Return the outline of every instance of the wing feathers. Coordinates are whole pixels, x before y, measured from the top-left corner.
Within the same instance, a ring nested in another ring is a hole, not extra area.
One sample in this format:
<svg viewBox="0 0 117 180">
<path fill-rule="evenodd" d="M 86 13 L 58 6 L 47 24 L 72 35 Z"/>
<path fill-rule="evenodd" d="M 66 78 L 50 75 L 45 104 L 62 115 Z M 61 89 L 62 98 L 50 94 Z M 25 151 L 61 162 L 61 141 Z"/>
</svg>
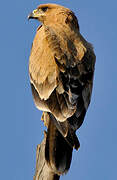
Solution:
<svg viewBox="0 0 117 180">
<path fill-rule="evenodd" d="M 35 102 L 38 104 L 38 108 L 42 110 L 47 110 L 53 114 L 58 121 L 62 122 L 73 115 L 76 111 L 76 118 L 80 117 L 83 111 L 87 109 L 90 102 L 92 88 L 93 70 L 94 72 L 95 57 L 91 45 L 85 41 L 79 33 L 77 34 L 73 31 L 69 30 L 65 33 L 64 29 L 59 33 L 59 29 L 51 27 L 43 25 L 37 32 L 32 48 L 30 59 L 29 69 L 31 82 L 33 85 L 39 96 L 39 103 Z M 71 37 L 69 34 L 71 31 Z M 65 44 L 65 50 L 63 48 Z M 40 100 L 42 100 L 42 106 Z M 45 108 L 43 107 L 46 103 Z"/>
</svg>

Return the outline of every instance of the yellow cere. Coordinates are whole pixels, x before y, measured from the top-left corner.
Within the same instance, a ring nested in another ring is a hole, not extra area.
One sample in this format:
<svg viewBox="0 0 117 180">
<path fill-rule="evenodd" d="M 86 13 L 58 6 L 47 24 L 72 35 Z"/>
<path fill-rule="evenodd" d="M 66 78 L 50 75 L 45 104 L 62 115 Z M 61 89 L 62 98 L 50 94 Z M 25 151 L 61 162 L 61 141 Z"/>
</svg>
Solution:
<svg viewBox="0 0 117 180">
<path fill-rule="evenodd" d="M 33 9 L 33 14 L 37 13 L 38 10 L 36 8 L 34 11 Z"/>
</svg>

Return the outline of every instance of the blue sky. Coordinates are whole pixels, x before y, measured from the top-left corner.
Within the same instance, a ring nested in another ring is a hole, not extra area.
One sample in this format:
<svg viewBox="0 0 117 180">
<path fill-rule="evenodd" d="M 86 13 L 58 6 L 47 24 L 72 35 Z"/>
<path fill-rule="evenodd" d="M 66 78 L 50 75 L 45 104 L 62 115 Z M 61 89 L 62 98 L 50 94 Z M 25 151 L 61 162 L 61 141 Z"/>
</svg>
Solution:
<svg viewBox="0 0 117 180">
<path fill-rule="evenodd" d="M 117 98 L 117 43 L 117 2 L 114 0 L 109 1 L 105 0 L 100 0 L 96 1 L 92 0 L 85 1 L 79 0 L 78 1 L 74 0 L 70 1 L 66 0 L 53 1 L 48 0 L 32 1 L 17 1 L 14 0 L 10 1 L 2 1 L 0 7 L 0 12 L 1 16 L 0 21 L 0 78 L 1 85 L 0 96 L 0 175 L 0 179 L 21 180 L 32 180 L 35 171 L 36 151 L 36 146 L 40 143 L 43 138 L 43 124 L 40 120 L 41 114 L 35 107 L 33 101 L 29 83 L 28 70 L 28 60 L 31 46 L 36 30 L 38 26 L 38 22 L 34 21 L 27 22 L 27 15 L 40 4 L 49 2 L 57 3 L 66 6 L 74 11 L 79 20 L 80 28 L 82 34 L 87 40 L 93 44 L 96 56 L 96 66 L 93 91 L 92 100 L 83 125 L 77 132 L 81 145 L 80 150 L 77 152 L 74 150 L 71 168 L 67 175 L 62 177 L 61 179 L 68 180 L 74 179 L 85 180 L 105 180 L 117 179 L 117 116 L 117 106 L 116 102 Z"/>
</svg>

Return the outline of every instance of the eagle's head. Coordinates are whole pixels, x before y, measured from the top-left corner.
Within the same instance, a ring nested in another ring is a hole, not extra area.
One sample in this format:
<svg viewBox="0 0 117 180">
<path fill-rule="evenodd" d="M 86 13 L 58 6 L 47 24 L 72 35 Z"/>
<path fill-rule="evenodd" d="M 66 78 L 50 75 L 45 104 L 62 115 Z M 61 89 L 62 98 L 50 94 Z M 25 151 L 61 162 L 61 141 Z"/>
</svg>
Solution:
<svg viewBox="0 0 117 180">
<path fill-rule="evenodd" d="M 33 12 L 29 14 L 28 19 L 36 19 L 41 22 L 41 23 L 45 25 L 49 25 L 53 23 L 56 24 L 58 23 L 62 25 L 63 23 L 70 24 L 73 26 L 75 25 L 77 29 L 78 28 L 79 30 L 79 27 L 77 19 L 73 12 L 69 9 L 57 4 L 41 4 L 37 9 L 33 10 Z"/>
</svg>

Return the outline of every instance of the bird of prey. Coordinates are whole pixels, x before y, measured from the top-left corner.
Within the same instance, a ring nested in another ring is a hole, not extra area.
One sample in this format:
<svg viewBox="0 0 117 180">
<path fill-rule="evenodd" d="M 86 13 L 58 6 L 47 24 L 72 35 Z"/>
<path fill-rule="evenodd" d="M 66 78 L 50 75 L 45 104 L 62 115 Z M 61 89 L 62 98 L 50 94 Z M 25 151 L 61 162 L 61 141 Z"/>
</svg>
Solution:
<svg viewBox="0 0 117 180">
<path fill-rule="evenodd" d="M 71 10 L 60 5 L 54 4 L 42 4 L 36 9 L 27 17 L 30 19 L 36 19 L 42 23 L 38 28 L 32 46 L 29 62 L 29 73 L 32 92 L 35 104 L 38 109 L 41 110 L 48 115 L 50 120 L 49 123 L 47 133 L 45 149 L 45 158 L 47 163 L 53 171 L 57 174 L 63 174 L 67 172 L 70 167 L 72 156 L 73 148 L 78 149 L 80 145 L 79 141 L 76 135 L 76 130 L 82 125 L 88 106 L 89 106 L 92 92 L 93 80 L 95 63 L 95 59 L 96 59 L 92 45 L 84 39 L 80 32 L 78 21 L 75 15 Z"/>
</svg>

